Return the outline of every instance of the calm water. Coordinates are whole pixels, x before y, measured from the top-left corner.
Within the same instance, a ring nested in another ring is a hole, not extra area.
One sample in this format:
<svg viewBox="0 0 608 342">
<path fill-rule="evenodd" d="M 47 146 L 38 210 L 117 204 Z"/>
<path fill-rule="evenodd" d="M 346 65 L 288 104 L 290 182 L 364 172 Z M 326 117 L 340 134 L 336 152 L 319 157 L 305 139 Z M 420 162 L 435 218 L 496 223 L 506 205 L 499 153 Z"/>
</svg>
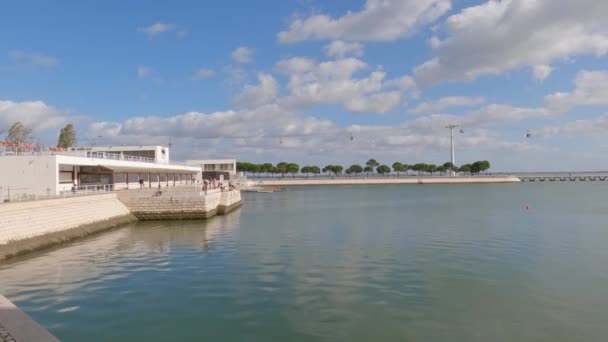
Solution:
<svg viewBox="0 0 608 342">
<path fill-rule="evenodd" d="M 608 183 L 549 184 L 332 187 L 294 188 L 278 194 L 245 194 L 245 207 L 227 216 L 201 221 L 139 223 L 0 265 L 0 292 L 7 296 L 64 341 L 200 341 L 204 340 L 235 341 L 606 341 L 608 329 Z"/>
</svg>

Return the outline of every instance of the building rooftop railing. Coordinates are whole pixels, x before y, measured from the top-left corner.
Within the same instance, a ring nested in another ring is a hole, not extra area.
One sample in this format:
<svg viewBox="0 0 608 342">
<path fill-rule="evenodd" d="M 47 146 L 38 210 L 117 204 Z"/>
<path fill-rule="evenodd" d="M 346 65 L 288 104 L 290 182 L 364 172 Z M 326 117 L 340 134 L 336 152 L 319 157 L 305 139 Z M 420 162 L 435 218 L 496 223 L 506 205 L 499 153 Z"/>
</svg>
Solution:
<svg viewBox="0 0 608 342">
<path fill-rule="evenodd" d="M 63 149 L 41 150 L 26 150 L 4 149 L 0 147 L 0 156 L 21 156 L 44 155 L 60 155 L 75 156 L 99 159 L 129 161 L 136 162 L 151 163 L 168 164 L 165 162 L 158 162 L 153 158 L 134 156 L 113 152 L 105 152 L 83 151 L 76 150 L 70 151 Z M 172 164 L 180 164 L 182 163 L 170 162 Z"/>
<path fill-rule="evenodd" d="M 75 186 L 71 189 L 66 191 L 62 191 L 58 194 L 51 193 L 50 190 L 44 193 L 31 192 L 29 188 L 24 188 L 5 186 L 0 186 L 0 204 L 4 203 L 13 202 L 34 201 L 48 199 L 72 197 L 82 196 L 97 195 L 114 191 L 114 184 L 95 184 L 93 185 L 87 185 Z"/>
</svg>

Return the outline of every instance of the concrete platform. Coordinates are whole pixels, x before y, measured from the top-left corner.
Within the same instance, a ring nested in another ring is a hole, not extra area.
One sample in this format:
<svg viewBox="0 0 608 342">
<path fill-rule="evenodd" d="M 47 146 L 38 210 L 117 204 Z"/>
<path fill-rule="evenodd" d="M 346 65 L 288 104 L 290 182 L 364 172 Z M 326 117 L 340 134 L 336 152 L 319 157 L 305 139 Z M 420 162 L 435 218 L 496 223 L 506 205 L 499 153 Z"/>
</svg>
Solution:
<svg viewBox="0 0 608 342">
<path fill-rule="evenodd" d="M 13 303 L 0 294 L 0 342 L 50 342 L 59 341 L 59 340 L 17 307 Z"/>
</svg>

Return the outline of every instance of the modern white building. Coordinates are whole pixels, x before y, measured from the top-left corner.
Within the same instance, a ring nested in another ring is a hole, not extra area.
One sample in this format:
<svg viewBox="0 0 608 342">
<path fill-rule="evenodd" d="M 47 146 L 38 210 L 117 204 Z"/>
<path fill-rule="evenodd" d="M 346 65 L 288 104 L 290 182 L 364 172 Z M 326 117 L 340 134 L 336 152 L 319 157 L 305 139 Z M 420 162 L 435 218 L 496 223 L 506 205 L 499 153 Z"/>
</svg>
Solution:
<svg viewBox="0 0 608 342">
<path fill-rule="evenodd" d="M 0 150 L 0 185 L 2 192 L 11 191 L 13 195 L 21 194 L 56 195 L 66 191 L 71 191 L 74 184 L 79 188 L 87 186 L 110 188 L 118 190 L 129 188 L 139 188 L 141 179 L 144 187 L 172 186 L 192 183 L 200 172 L 200 167 L 189 166 L 172 163 L 169 158 L 169 148 L 161 146 L 101 146 L 93 147 L 70 148 L 65 150 L 55 149 L 40 151 L 14 152 L 10 150 Z"/>
<path fill-rule="evenodd" d="M 219 159 L 215 160 L 187 160 L 185 164 L 192 166 L 197 166 L 201 170 L 203 178 L 209 178 L 228 179 L 233 178 L 236 174 L 236 159 Z"/>
</svg>

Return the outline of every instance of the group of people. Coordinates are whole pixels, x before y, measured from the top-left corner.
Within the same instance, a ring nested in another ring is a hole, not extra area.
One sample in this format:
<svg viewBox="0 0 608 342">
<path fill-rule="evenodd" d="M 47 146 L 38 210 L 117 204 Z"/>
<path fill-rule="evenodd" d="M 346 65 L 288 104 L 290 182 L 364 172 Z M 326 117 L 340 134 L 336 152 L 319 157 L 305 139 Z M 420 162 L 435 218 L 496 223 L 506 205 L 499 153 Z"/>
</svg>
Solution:
<svg viewBox="0 0 608 342">
<path fill-rule="evenodd" d="M 209 189 L 221 189 L 221 191 L 225 191 L 225 186 L 219 179 L 211 178 L 209 179 L 203 179 L 202 186 L 202 190 L 206 196 L 208 188 Z M 228 185 L 228 190 L 231 191 L 236 189 L 236 188 L 230 181 Z"/>
</svg>

